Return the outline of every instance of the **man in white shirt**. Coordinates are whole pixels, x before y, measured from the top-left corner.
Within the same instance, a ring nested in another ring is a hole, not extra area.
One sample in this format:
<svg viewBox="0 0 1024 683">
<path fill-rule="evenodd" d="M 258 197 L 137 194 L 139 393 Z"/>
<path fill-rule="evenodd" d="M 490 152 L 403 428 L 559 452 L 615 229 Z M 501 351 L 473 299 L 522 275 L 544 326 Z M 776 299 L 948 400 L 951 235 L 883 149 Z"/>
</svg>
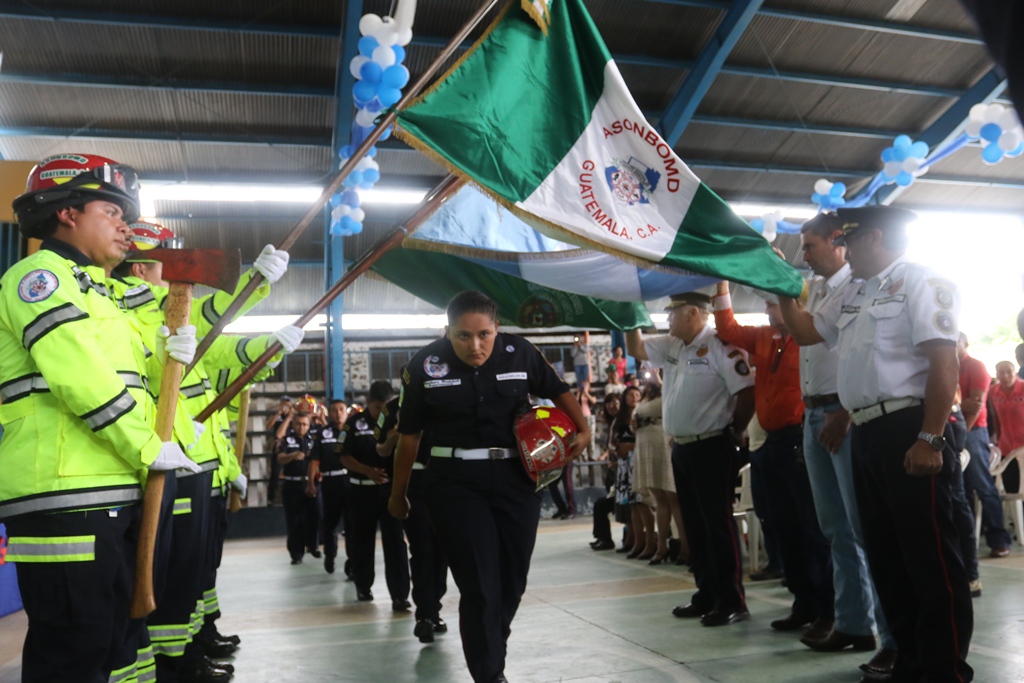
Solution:
<svg viewBox="0 0 1024 683">
<path fill-rule="evenodd" d="M 672 459 L 683 521 L 691 553 L 691 562 L 698 590 L 688 605 L 676 607 L 672 613 L 679 618 L 700 618 L 703 626 L 721 626 L 749 619 L 742 582 L 742 568 L 737 531 L 732 512 L 737 471 L 735 435 L 746 427 L 754 413 L 754 380 L 745 352 L 721 341 L 707 324 L 712 300 L 702 293 L 691 292 L 672 296 L 669 306 L 669 334 L 643 340 L 640 330 L 632 330 L 626 335 L 629 354 L 638 360 L 648 360 L 653 367 L 663 367 L 663 427 L 674 440 Z"/>
<path fill-rule="evenodd" d="M 854 282 L 812 314 L 799 309 L 794 299 L 781 299 L 783 316 L 794 338 L 803 346 L 822 342 L 839 350 L 837 393 L 854 424 L 851 445 L 854 482 L 867 555 L 881 602 L 898 648 L 892 681 L 967 682 L 974 678 L 966 657 L 973 626 L 971 595 L 952 512 L 953 451 L 948 420 L 958 380 L 957 352 L 959 297 L 955 285 L 932 271 L 905 259 L 906 225 L 917 218 L 912 212 L 888 206 L 838 210 L 843 226 L 837 240 L 846 245 Z"/>
</svg>

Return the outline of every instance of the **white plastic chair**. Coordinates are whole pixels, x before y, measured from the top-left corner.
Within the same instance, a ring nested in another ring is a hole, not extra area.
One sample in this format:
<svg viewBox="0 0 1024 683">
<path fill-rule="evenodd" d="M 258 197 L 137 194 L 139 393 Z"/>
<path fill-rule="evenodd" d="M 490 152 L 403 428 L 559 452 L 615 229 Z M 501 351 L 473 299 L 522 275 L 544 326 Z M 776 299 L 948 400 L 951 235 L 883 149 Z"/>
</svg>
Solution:
<svg viewBox="0 0 1024 683">
<path fill-rule="evenodd" d="M 758 518 L 754 511 L 751 484 L 750 464 L 746 464 L 740 470 L 740 486 L 736 489 L 739 499 L 734 505 L 734 518 L 742 522 L 747 538 L 747 553 L 748 565 L 751 571 L 756 571 L 760 561 L 761 535 L 761 526 Z"/>
</svg>

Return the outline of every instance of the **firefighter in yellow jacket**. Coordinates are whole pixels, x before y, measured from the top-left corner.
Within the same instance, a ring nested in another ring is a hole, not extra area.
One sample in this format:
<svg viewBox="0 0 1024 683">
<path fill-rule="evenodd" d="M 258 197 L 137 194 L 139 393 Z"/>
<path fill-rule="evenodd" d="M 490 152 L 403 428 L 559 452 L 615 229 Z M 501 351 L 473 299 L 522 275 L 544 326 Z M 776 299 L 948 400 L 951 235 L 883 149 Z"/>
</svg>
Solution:
<svg viewBox="0 0 1024 683">
<path fill-rule="evenodd" d="M 15 265 L 0 280 L 0 417 L 5 433 L 0 445 L 0 517 L 10 532 L 7 560 L 15 562 L 29 626 L 23 651 L 22 680 L 106 683 L 126 628 L 135 559 L 135 538 L 140 515 L 141 473 L 145 468 L 164 470 L 194 466 L 175 443 L 162 443 L 152 428 L 155 409 L 144 384 L 147 351 L 140 336 L 110 298 L 104 284 L 105 270 L 120 260 L 128 246 L 128 224 L 138 215 L 137 176 L 131 168 L 98 156 L 67 154 L 48 158 L 32 169 L 25 192 L 13 204 L 24 236 L 44 239 L 41 250 Z M 177 360 L 192 359 L 175 335 L 164 346 L 178 349 Z"/>
</svg>

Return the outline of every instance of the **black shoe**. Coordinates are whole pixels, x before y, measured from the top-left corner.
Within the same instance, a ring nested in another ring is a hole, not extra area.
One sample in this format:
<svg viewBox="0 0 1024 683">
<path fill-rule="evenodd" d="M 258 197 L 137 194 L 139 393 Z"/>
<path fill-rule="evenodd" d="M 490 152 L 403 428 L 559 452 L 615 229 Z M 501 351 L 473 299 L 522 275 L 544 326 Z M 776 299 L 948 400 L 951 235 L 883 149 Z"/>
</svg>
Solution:
<svg viewBox="0 0 1024 683">
<path fill-rule="evenodd" d="M 432 626 L 435 633 L 446 633 L 448 630 L 448 626 L 441 617 L 437 617 L 431 620 Z"/>
<path fill-rule="evenodd" d="M 814 622 L 815 618 L 813 615 L 803 615 L 791 612 L 786 618 L 777 620 L 771 622 L 771 628 L 778 631 L 793 631 L 798 630 Z"/>
<path fill-rule="evenodd" d="M 322 556 L 322 552 L 318 549 L 314 549 L 308 552 L 316 559 L 320 559 Z"/>
<path fill-rule="evenodd" d="M 610 541 L 600 541 L 596 543 L 591 545 L 592 549 L 596 551 L 600 551 L 611 550 L 615 548 L 614 542 Z"/>
<path fill-rule="evenodd" d="M 696 607 L 692 602 L 684 606 L 676 606 L 672 611 L 672 616 L 679 618 L 701 618 L 711 610 Z"/>
<path fill-rule="evenodd" d="M 783 574 L 782 570 L 768 566 L 759 571 L 751 573 L 749 577 L 750 581 L 754 581 L 756 582 L 774 580 L 783 578 Z"/>
<path fill-rule="evenodd" d="M 218 640 L 214 638 L 200 637 L 195 637 L 194 641 L 205 656 L 215 659 L 219 659 L 229 657 L 238 649 L 238 645 L 232 642 L 224 640 Z"/>
<path fill-rule="evenodd" d="M 361 590 L 357 590 L 357 600 L 363 602 L 373 601 L 374 597 L 370 590 L 363 591 Z"/>
<path fill-rule="evenodd" d="M 618 553 L 627 553 L 631 551 L 631 547 L 629 546 L 625 546 L 625 545 L 615 551 Z"/>
<path fill-rule="evenodd" d="M 401 599 L 403 600 L 392 600 L 392 608 L 394 612 L 408 612 L 411 606 L 410 602 L 407 600 Z"/>
<path fill-rule="evenodd" d="M 748 610 L 743 609 L 735 612 L 728 612 L 720 610 L 714 610 L 704 615 L 701 619 L 702 626 L 709 627 L 713 627 L 733 624 L 750 619 L 750 614 Z"/>
<path fill-rule="evenodd" d="M 217 640 L 231 642 L 237 646 L 240 645 L 240 637 L 237 635 L 232 635 L 226 636 L 220 633 L 217 629 L 215 623 L 211 623 L 206 626 L 210 627 L 210 635 Z"/>
<path fill-rule="evenodd" d="M 351 561 L 347 558 L 343 566 L 343 571 L 346 577 L 346 580 L 352 580 Z"/>
<path fill-rule="evenodd" d="M 560 510 L 555 512 L 550 519 L 555 520 L 559 520 L 564 519 L 566 514 L 569 514 L 565 511 Z"/>
<path fill-rule="evenodd" d="M 416 622 L 414 629 L 414 634 L 421 643 L 430 643 L 434 642 L 434 632 L 432 623 L 428 619 L 423 619 Z"/>
<path fill-rule="evenodd" d="M 329 574 L 333 574 L 335 571 L 335 559 L 332 557 L 324 557 L 324 565 L 325 571 Z"/>
<path fill-rule="evenodd" d="M 221 668 L 209 666 L 202 658 L 189 661 L 179 668 L 178 675 L 178 680 L 182 683 L 226 683 L 231 680 L 232 674 Z"/>
<path fill-rule="evenodd" d="M 223 670 L 224 671 L 233 676 L 235 670 L 232 664 L 225 662 L 216 662 L 212 659 L 204 655 L 203 658 L 204 663 L 209 667 Z"/>
<path fill-rule="evenodd" d="M 292 558 L 291 561 L 291 565 L 300 565 L 302 562 L 302 558 Z"/>
</svg>

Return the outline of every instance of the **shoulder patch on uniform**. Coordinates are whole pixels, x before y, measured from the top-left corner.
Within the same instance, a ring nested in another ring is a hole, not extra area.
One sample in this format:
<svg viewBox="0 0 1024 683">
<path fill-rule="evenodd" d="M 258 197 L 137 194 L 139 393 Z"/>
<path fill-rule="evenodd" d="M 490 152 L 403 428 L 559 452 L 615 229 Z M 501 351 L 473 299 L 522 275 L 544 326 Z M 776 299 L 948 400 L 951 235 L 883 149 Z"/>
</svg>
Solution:
<svg viewBox="0 0 1024 683">
<path fill-rule="evenodd" d="M 936 313 L 933 319 L 933 324 L 936 329 L 944 334 L 951 334 L 956 328 L 956 323 L 952 314 L 947 311 L 941 311 Z"/>
<path fill-rule="evenodd" d="M 438 356 L 430 356 L 425 359 L 423 367 L 426 374 L 433 378 L 441 378 L 446 376 L 449 372 L 449 367 L 447 363 L 443 363 Z"/>
<path fill-rule="evenodd" d="M 18 286 L 19 298 L 28 303 L 35 303 L 43 301 L 50 297 L 59 288 L 59 281 L 55 273 L 48 270 L 38 269 L 30 272 L 23 277 Z"/>
<path fill-rule="evenodd" d="M 955 300 L 953 292 L 949 289 L 943 286 L 938 286 L 935 290 L 935 300 L 937 305 L 942 308 L 948 310 L 953 308 Z"/>
<path fill-rule="evenodd" d="M 735 363 L 734 368 L 737 374 L 741 376 L 748 376 L 750 373 L 750 368 L 748 363 L 742 358 Z"/>
<path fill-rule="evenodd" d="M 411 377 L 409 373 L 407 366 L 406 368 L 403 368 L 402 373 L 402 378 L 405 383 L 411 383 Z"/>
<path fill-rule="evenodd" d="M 515 347 L 512 345 L 507 345 L 505 348 L 506 352 L 507 352 L 511 353 L 515 351 Z"/>
<path fill-rule="evenodd" d="M 700 347 L 696 353 L 697 357 L 704 357 L 708 352 L 708 348 L 707 344 L 705 344 Z"/>
</svg>

